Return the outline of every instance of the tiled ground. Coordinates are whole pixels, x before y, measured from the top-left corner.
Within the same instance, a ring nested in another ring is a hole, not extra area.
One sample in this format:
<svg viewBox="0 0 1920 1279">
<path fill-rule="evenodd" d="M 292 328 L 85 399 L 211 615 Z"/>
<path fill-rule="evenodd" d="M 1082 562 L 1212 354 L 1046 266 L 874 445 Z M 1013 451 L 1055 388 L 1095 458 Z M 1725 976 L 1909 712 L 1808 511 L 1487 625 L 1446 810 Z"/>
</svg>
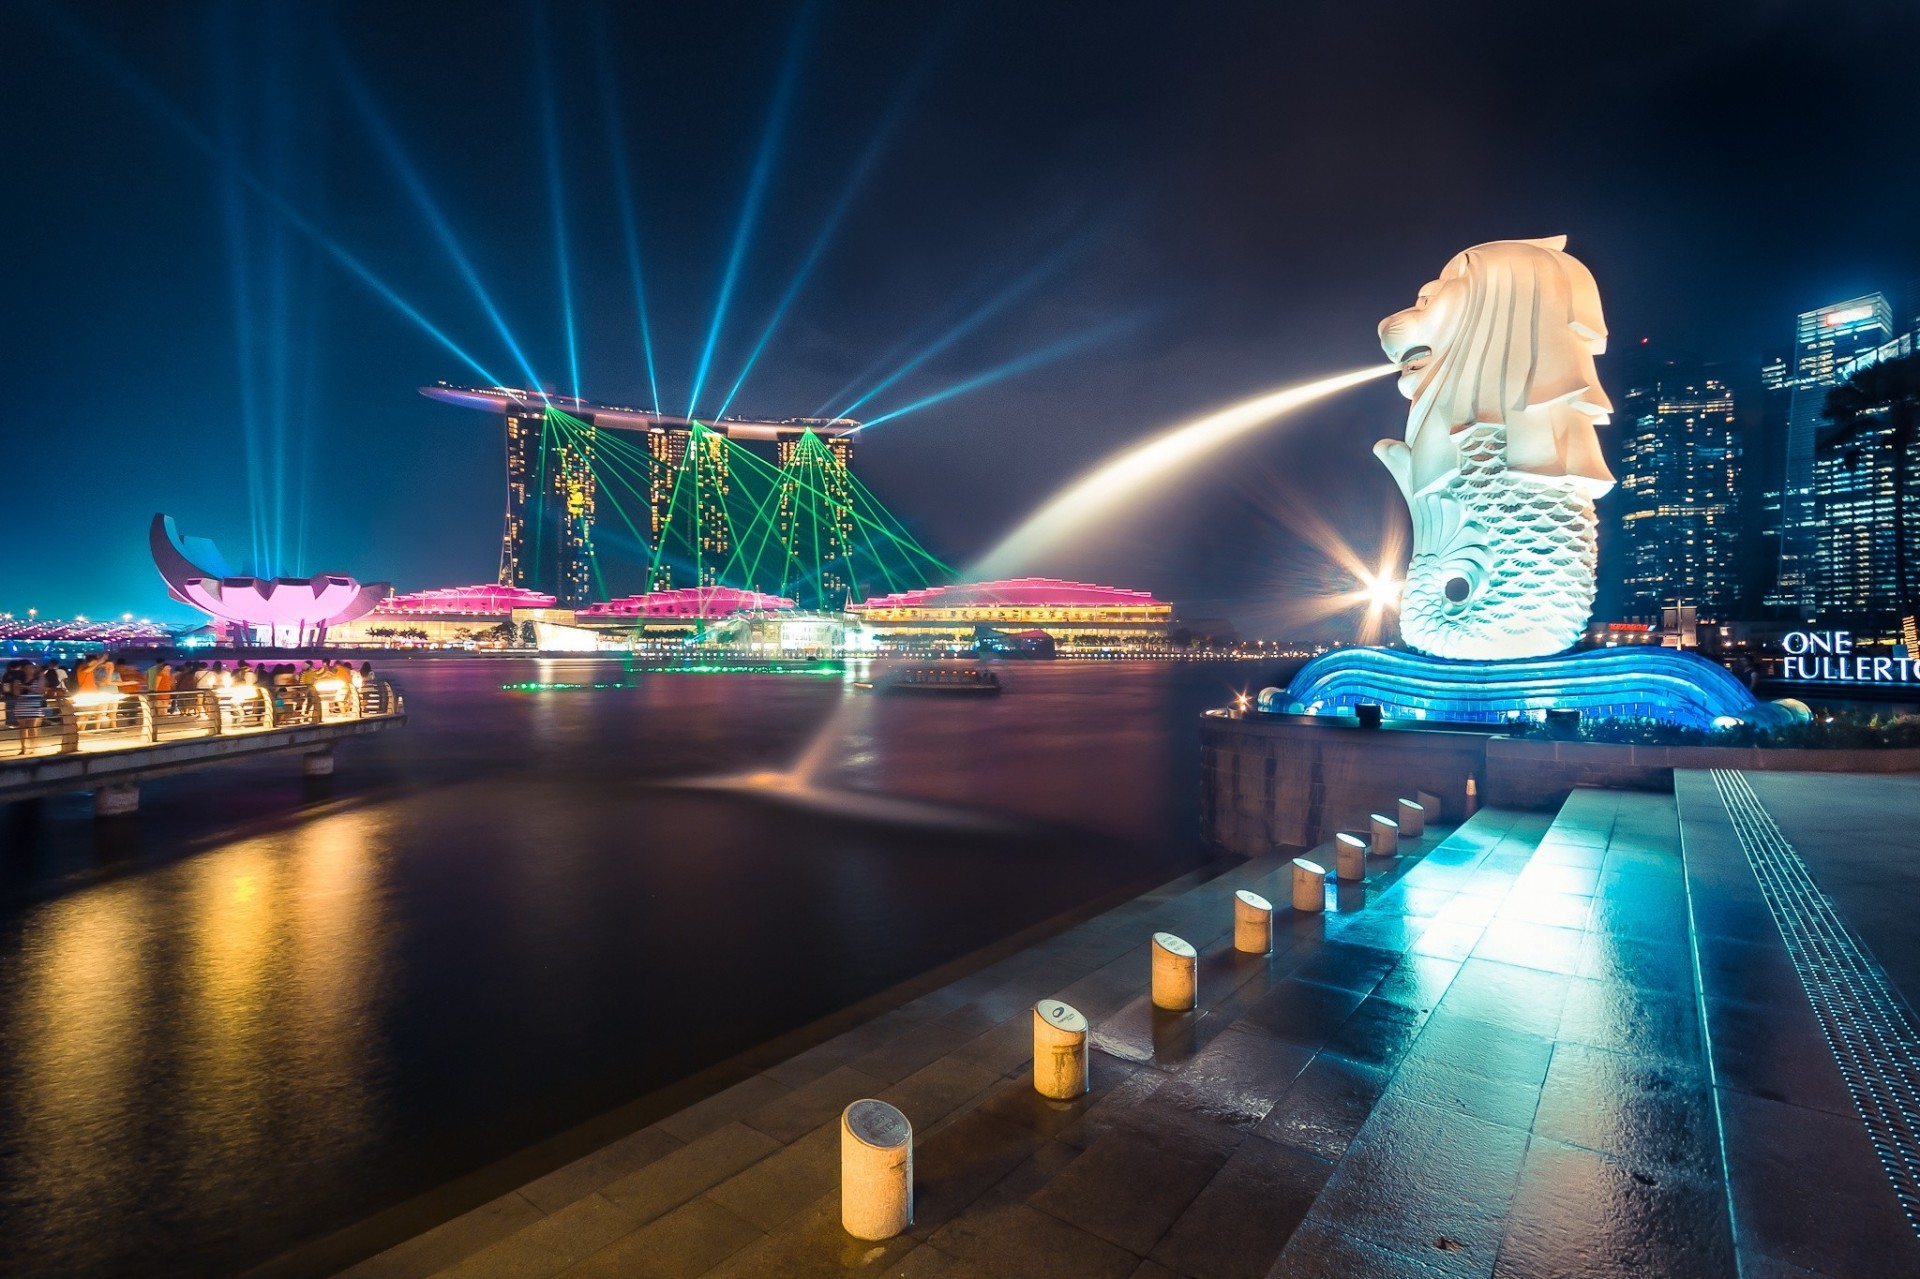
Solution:
<svg viewBox="0 0 1920 1279">
<path fill-rule="evenodd" d="M 1682 772 L 1676 775 L 1676 797 L 1684 825 L 1704 1007 L 1743 1275 L 1920 1275 L 1920 1241 L 1909 1226 L 1789 955 L 1718 788 L 1706 772 Z M 1833 837 L 1853 843 L 1874 833 L 1860 820 L 1863 796 L 1884 794 L 1891 782 L 1913 794 L 1909 779 L 1748 774 L 1762 805 L 1804 849 L 1817 879 L 1836 878 L 1820 844 Z M 1882 809 L 1882 844 L 1912 836 L 1888 829 L 1910 823 L 1913 809 Z M 1846 824 L 1822 823 L 1821 813 L 1851 815 Z M 1893 877 L 1912 876 L 1912 867 L 1902 865 Z"/>
<path fill-rule="evenodd" d="M 1254 959 L 1231 951 L 1231 892 L 1244 886 L 1286 902 L 1283 860 L 1252 861 L 1213 881 L 1174 884 L 930 994 L 354 1268 L 353 1276 L 743 1275 L 1058 1276 L 1734 1276 L 1736 1213 L 1746 1275 L 1920 1273 L 1846 1268 L 1854 1258 L 1899 1242 L 1872 1230 L 1816 1256 L 1795 1247 L 1823 1218 L 1853 1226 L 1844 1203 L 1867 1188 L 1852 1163 L 1830 1175 L 1824 1142 L 1848 1158 L 1845 1098 L 1820 1071 L 1818 1028 L 1809 1044 L 1756 916 L 1729 868 L 1688 895 L 1674 797 L 1581 790 L 1556 818 L 1486 812 L 1340 893 L 1337 913 L 1276 916 L 1276 954 Z M 838 1227 L 837 1116 L 847 1102 L 871 1094 L 899 1104 L 916 1127 L 917 1220 L 905 1236 L 881 1245 L 853 1242 Z M 1066 999 L 1093 1022 L 1093 1092 L 1074 1103 L 1045 1102 L 1030 1088 L 1031 1004 L 1047 994 Z M 1148 1003 L 1148 935 L 1157 928 L 1179 933 L 1200 948 L 1200 1009 L 1162 1013 Z M 1736 1170 L 1731 1198 L 1723 1171 L 1721 1120 Z M 1726 1058 L 1709 1065 L 1700 1010 Z M 1810 1183 L 1798 1205 L 1775 1198 L 1796 1180 Z M 1697 970 L 1689 916 L 1703 935 Z"/>
</svg>

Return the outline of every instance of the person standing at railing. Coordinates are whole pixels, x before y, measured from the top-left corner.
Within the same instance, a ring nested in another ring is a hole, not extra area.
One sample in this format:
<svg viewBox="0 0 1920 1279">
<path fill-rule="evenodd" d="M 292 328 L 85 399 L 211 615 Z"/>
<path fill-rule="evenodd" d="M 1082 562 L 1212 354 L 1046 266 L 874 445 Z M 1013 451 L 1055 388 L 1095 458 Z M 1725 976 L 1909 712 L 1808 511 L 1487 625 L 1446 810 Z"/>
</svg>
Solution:
<svg viewBox="0 0 1920 1279">
<path fill-rule="evenodd" d="M 13 714 L 21 732 L 23 753 L 32 749 L 37 740 L 45 714 L 47 703 L 42 671 L 33 661 L 27 660 L 21 673 L 19 691 L 14 700 Z"/>
<path fill-rule="evenodd" d="M 148 690 L 156 695 L 156 710 L 160 713 L 170 715 L 175 714 L 175 700 L 171 695 L 176 685 L 176 674 L 171 664 L 163 658 L 155 663 L 148 671 Z"/>
<path fill-rule="evenodd" d="M 268 694 L 273 705 L 276 724 L 286 722 L 285 717 L 295 704 L 296 668 L 290 664 L 278 664 L 263 669 L 263 676 L 269 687 Z"/>
<path fill-rule="evenodd" d="M 11 729 L 20 729 L 18 702 L 26 690 L 25 662 L 16 660 L 8 663 L 0 677 L 0 702 L 4 702 L 4 713 L 5 725 Z"/>
<path fill-rule="evenodd" d="M 55 660 L 50 659 L 40 672 L 39 683 L 43 698 L 42 725 L 58 734 L 66 709 L 66 700 L 70 685 L 69 675 Z"/>
<path fill-rule="evenodd" d="M 236 664 L 233 673 L 233 687 L 240 692 L 236 700 L 236 711 L 245 725 L 251 727 L 263 722 L 265 714 L 262 698 L 266 696 L 266 691 L 259 687 L 259 672 L 255 666 L 243 659 Z"/>
<path fill-rule="evenodd" d="M 106 709 L 104 719 L 107 727 L 118 729 L 140 724 L 141 710 L 137 696 L 145 690 L 145 680 L 142 672 L 123 656 L 113 662 L 111 679 L 102 683 L 102 687 L 117 695 Z"/>
<path fill-rule="evenodd" d="M 98 682 L 104 660 L 101 655 L 89 655 L 76 666 L 74 674 L 74 689 L 72 700 L 77 728 L 82 731 L 96 727 L 99 716 L 97 710 L 89 709 L 97 700 Z"/>
</svg>

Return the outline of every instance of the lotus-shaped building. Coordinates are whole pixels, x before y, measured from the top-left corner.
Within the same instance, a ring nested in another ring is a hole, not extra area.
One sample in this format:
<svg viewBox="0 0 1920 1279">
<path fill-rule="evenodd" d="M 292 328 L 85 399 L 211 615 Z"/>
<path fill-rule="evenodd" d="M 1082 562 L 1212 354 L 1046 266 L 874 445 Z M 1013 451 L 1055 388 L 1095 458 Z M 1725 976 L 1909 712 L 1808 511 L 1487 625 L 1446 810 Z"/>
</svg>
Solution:
<svg viewBox="0 0 1920 1279">
<path fill-rule="evenodd" d="M 364 584 L 344 574 L 323 573 L 307 578 L 261 578 L 228 573 L 211 541 L 182 538 L 170 516 L 155 514 L 150 529 L 150 548 L 156 567 L 173 597 L 210 615 L 231 640 L 285 647 L 323 643 L 327 627 L 364 617 L 393 593 L 388 583 Z M 213 569 L 203 568 L 197 561 L 213 564 Z"/>
</svg>

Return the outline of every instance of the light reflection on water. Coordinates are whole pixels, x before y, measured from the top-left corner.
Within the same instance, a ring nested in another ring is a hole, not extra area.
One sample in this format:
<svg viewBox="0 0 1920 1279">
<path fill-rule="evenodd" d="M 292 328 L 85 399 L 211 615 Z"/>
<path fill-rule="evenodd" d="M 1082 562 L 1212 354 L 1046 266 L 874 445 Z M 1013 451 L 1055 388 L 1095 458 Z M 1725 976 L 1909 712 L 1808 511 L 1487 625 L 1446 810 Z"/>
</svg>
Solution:
<svg viewBox="0 0 1920 1279">
<path fill-rule="evenodd" d="M 11 1269 L 34 1273 L 229 1274 L 437 1186 L 874 992 L 1122 886 L 1167 878 L 1197 863 L 1195 714 L 1256 674 L 1251 668 L 1043 664 L 1004 670 L 1005 696 L 957 703 L 844 694 L 840 680 L 666 675 L 606 693 L 502 694 L 503 682 L 576 678 L 593 664 L 438 661 L 396 665 L 413 720 L 402 734 L 346 745 L 333 780 L 309 784 L 288 756 L 150 784 L 131 824 L 96 828 L 81 796 L 0 817 L 0 1227 Z M 800 758 L 832 804 L 797 807 L 670 784 L 688 778 L 789 771 Z"/>
<path fill-rule="evenodd" d="M 133 1205 L 154 1217 L 193 1216 L 204 1203 L 267 1204 L 299 1192 L 305 1166 L 363 1146 L 373 1125 L 367 1086 L 382 1066 L 372 1016 L 384 966 L 370 864 L 379 841 L 371 813 L 348 811 L 321 816 L 276 835 L 245 839 L 179 863 L 176 874 L 127 877 L 52 900 L 30 915 L 4 983 L 9 1071 L 4 1084 L 8 1189 L 39 1209 L 7 1224 L 19 1257 L 57 1251 L 76 1270 L 116 1268 L 117 1213 Z M 152 1113 L 155 1076 L 167 1078 L 164 1113 Z M 75 1238 L 67 1233 L 80 1223 L 99 1231 Z"/>
</svg>

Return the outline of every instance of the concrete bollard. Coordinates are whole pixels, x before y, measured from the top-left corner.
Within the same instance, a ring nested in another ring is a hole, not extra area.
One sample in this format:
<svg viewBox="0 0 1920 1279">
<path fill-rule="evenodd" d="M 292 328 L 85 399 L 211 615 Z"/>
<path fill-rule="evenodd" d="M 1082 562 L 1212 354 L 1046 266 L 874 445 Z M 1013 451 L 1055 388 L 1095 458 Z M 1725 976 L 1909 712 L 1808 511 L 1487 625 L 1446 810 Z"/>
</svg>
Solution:
<svg viewBox="0 0 1920 1279">
<path fill-rule="evenodd" d="M 137 812 L 139 805 L 139 793 L 137 784 L 130 782 L 104 784 L 93 791 L 93 808 L 95 817 L 100 818 L 127 815 Z"/>
<path fill-rule="evenodd" d="M 1443 814 L 1443 807 L 1440 797 L 1433 793 L 1422 790 L 1416 792 L 1415 799 L 1422 807 L 1426 816 L 1434 820 L 1440 820 Z"/>
<path fill-rule="evenodd" d="M 1291 882 L 1292 904 L 1294 910 L 1301 912 L 1323 912 L 1325 908 L 1325 890 L 1326 870 L 1318 864 L 1302 858 L 1296 858 L 1291 862 L 1292 876 Z"/>
<path fill-rule="evenodd" d="M 843 1111 L 841 1129 L 842 1223 L 848 1235 L 870 1241 L 888 1240 L 902 1233 L 913 1220 L 912 1132 L 910 1123 L 897 1108 L 876 1099 L 854 1101 Z"/>
<path fill-rule="evenodd" d="M 1401 833 L 1410 838 L 1418 838 L 1424 835 L 1424 824 L 1426 811 L 1423 804 L 1417 801 L 1403 798 L 1397 802 L 1397 819 Z"/>
<path fill-rule="evenodd" d="M 1169 933 L 1155 932 L 1152 939 L 1152 974 L 1151 979 L 1152 1003 L 1159 1008 L 1176 1011 L 1189 1010 L 1197 1006 L 1197 953 L 1191 944 Z"/>
<path fill-rule="evenodd" d="M 1336 850 L 1336 873 L 1339 880 L 1351 882 L 1363 881 L 1366 876 L 1367 841 L 1359 836 L 1349 832 L 1340 832 L 1335 836 Z"/>
<path fill-rule="evenodd" d="M 1053 1099 L 1068 1100 L 1086 1093 L 1090 1086 L 1087 1040 L 1089 1026 L 1085 1017 L 1072 1007 L 1057 999 L 1042 999 L 1034 1007 L 1033 1057 L 1034 1087 L 1040 1095 Z"/>
<path fill-rule="evenodd" d="M 1398 839 L 1399 829 L 1396 820 L 1381 814 L 1371 814 L 1370 819 L 1371 851 L 1374 856 L 1383 857 L 1398 857 Z"/>
<path fill-rule="evenodd" d="M 1273 906 L 1267 899 L 1247 890 L 1237 890 L 1234 899 L 1234 946 L 1238 952 L 1255 955 L 1266 955 L 1272 951 Z"/>
</svg>

